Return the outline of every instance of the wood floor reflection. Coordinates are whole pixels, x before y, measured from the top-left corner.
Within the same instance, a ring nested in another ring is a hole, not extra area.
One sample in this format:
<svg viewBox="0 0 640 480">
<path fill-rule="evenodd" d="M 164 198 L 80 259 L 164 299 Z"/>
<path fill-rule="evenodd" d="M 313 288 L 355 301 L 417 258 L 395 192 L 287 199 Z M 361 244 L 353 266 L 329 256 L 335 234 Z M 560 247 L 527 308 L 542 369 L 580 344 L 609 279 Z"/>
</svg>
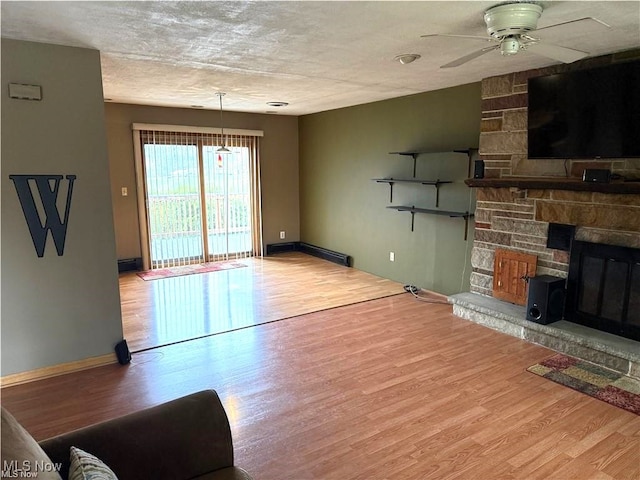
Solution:
<svg viewBox="0 0 640 480">
<path fill-rule="evenodd" d="M 217 389 L 231 422 L 236 463 L 249 471 L 256 480 L 308 480 L 573 479 L 634 480 L 640 478 L 640 417 L 530 373 L 525 369 L 554 353 L 549 350 L 453 316 L 450 305 L 421 303 L 408 294 L 400 294 L 162 347 L 133 355 L 132 363 L 126 367 L 115 364 L 3 389 L 2 404 L 38 439 L 134 411 L 204 389 Z"/>
<path fill-rule="evenodd" d="M 130 349 L 134 352 L 196 338 L 270 322 L 309 313 L 402 293 L 402 285 L 355 269 L 337 265 L 302 253 L 287 253 L 261 258 L 250 258 L 241 260 L 247 267 L 208 273 L 145 281 L 133 272 L 120 275 L 120 287 L 124 335 Z"/>
</svg>

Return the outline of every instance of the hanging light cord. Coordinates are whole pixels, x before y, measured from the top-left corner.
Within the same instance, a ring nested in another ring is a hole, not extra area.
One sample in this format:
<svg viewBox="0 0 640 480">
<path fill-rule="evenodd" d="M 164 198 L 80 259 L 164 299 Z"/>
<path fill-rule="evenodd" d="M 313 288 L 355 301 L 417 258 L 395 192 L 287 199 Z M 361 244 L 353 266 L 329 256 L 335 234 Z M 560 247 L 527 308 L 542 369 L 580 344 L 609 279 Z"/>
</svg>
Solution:
<svg viewBox="0 0 640 480">
<path fill-rule="evenodd" d="M 226 148 L 226 144 L 224 134 L 223 118 L 222 105 L 222 98 L 225 94 L 221 92 L 218 92 L 219 99 L 220 103 L 220 115 L 221 121 L 220 119 L 221 128 L 222 144 L 222 148 Z"/>
</svg>

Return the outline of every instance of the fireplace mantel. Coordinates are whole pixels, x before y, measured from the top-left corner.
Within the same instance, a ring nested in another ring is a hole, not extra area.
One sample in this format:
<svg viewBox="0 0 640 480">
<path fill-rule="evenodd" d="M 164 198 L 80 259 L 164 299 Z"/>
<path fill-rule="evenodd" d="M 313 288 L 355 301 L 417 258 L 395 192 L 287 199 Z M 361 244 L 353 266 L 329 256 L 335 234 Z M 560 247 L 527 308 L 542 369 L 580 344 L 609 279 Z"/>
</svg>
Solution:
<svg viewBox="0 0 640 480">
<path fill-rule="evenodd" d="M 543 190 L 548 189 L 559 190 L 583 191 L 616 194 L 640 194 L 640 182 L 620 182 L 602 183 L 584 182 L 578 178 L 552 177 L 504 177 L 500 178 L 487 178 L 479 179 L 471 178 L 464 181 L 469 187 L 476 188 L 505 188 L 534 189 Z"/>
</svg>

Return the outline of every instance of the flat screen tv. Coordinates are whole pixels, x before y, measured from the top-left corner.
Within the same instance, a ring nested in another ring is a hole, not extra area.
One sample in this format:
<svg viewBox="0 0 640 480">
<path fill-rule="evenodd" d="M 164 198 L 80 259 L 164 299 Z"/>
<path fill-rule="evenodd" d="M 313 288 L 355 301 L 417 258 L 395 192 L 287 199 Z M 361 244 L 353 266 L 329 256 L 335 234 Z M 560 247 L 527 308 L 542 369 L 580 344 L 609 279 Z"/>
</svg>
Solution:
<svg viewBox="0 0 640 480">
<path fill-rule="evenodd" d="M 532 159 L 568 159 L 627 158 L 640 157 L 640 60 L 597 68 L 532 78 L 528 80 L 528 155 Z"/>
</svg>

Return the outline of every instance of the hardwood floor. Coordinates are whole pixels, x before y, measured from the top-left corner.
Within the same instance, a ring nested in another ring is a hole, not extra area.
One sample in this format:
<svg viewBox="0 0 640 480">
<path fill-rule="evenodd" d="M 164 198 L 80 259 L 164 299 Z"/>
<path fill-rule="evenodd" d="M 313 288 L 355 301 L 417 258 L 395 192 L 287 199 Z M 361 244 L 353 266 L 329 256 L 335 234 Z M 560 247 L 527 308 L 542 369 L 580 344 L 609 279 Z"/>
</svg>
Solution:
<svg viewBox="0 0 640 480">
<path fill-rule="evenodd" d="M 195 275 L 190 275 L 144 282 L 135 272 L 120 275 L 120 287 L 124 335 L 131 350 L 136 351 L 282 319 L 335 307 L 388 296 L 403 292 L 401 284 L 350 268 L 346 268 L 305 254 L 294 252 L 261 258 L 248 258 L 238 261 L 248 267 Z"/>
<path fill-rule="evenodd" d="M 452 316 L 451 306 L 417 301 L 409 294 L 401 294 L 298 316 L 138 353 L 129 366 L 112 365 L 4 389 L 1 402 L 39 439 L 146 407 L 209 387 L 218 390 L 231 422 L 237 464 L 248 470 L 257 480 L 488 479 L 640 479 L 640 417 L 525 371 L 530 366 L 551 355 L 551 351 Z M 311 300 L 314 292 L 297 292 Z"/>
</svg>

